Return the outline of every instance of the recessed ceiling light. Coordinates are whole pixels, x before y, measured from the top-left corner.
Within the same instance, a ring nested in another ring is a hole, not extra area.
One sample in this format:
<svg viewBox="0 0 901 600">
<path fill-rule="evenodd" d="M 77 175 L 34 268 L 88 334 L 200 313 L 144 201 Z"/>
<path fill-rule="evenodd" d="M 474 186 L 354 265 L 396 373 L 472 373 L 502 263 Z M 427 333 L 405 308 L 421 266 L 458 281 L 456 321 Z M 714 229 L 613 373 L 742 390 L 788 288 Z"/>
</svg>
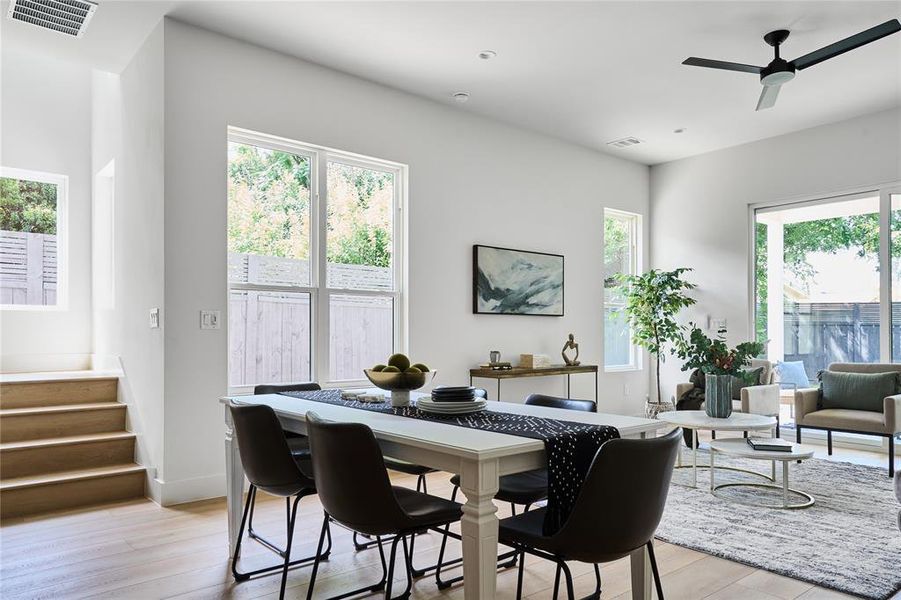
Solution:
<svg viewBox="0 0 901 600">
<path fill-rule="evenodd" d="M 489 60 L 494 58 L 498 55 L 495 51 L 491 50 L 484 50 L 479 53 L 479 58 L 483 60 Z"/>
<path fill-rule="evenodd" d="M 674 130 L 673 129 L 673 133 L 678 134 L 684 133 L 686 130 L 686 128 L 678 128 Z"/>
<path fill-rule="evenodd" d="M 453 94 L 453 99 L 458 103 L 464 103 L 468 101 L 470 97 L 469 93 L 465 92 L 458 92 Z"/>
</svg>

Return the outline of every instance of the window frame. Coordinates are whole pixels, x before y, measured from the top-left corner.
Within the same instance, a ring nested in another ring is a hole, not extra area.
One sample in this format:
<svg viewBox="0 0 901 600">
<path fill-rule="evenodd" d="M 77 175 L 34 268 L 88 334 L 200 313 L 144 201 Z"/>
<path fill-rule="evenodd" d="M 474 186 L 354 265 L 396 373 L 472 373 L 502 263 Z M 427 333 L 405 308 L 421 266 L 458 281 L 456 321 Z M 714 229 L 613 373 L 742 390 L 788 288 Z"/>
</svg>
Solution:
<svg viewBox="0 0 901 600">
<path fill-rule="evenodd" d="M 69 310 L 69 275 L 68 260 L 69 256 L 68 235 L 68 185 L 69 177 L 66 175 L 29 169 L 0 166 L 0 177 L 39 182 L 57 185 L 56 214 L 57 276 L 56 303 L 52 305 L 10 304 L 0 304 L 0 311 L 9 312 L 22 312 L 26 311 L 47 312 L 64 312 Z"/>
<path fill-rule="evenodd" d="M 627 221 L 629 226 L 630 252 L 630 274 L 635 275 L 642 272 L 643 264 L 642 250 L 643 214 L 604 207 L 604 220 L 611 218 Z M 617 373 L 641 371 L 643 367 L 643 354 L 640 347 L 631 340 L 631 325 L 629 331 L 630 362 L 626 364 L 606 365 L 607 358 L 605 352 L 604 361 L 604 372 L 611 373 Z M 606 286 L 602 280 L 603 292 L 602 304 L 604 318 L 608 307 L 606 295 Z M 605 247 L 607 239 L 602 239 Z M 614 306 L 621 306 L 619 303 Z M 605 328 L 604 335 L 607 333 Z"/>
<path fill-rule="evenodd" d="M 358 387 L 371 385 L 361 374 L 359 378 L 344 380 L 330 378 L 330 300 L 333 295 L 349 295 L 367 297 L 389 297 L 393 303 L 393 352 L 407 352 L 407 311 L 405 288 L 406 263 L 405 250 L 407 235 L 406 211 L 407 165 L 306 143 L 229 126 L 227 139 L 229 143 L 246 144 L 307 157 L 310 161 L 310 285 L 274 285 L 227 282 L 229 298 L 232 290 L 307 293 L 310 298 L 310 378 L 324 387 Z M 393 291 L 337 288 L 328 288 L 327 255 L 328 165 L 331 161 L 347 165 L 390 173 L 394 176 L 394 190 L 392 214 L 392 265 Z M 255 385 L 270 383 L 261 381 L 240 386 L 229 386 L 230 393 L 251 393 Z"/>
<path fill-rule="evenodd" d="M 756 335 L 757 299 L 756 256 L 756 226 L 758 213 L 775 212 L 785 209 L 826 204 L 868 197 L 879 197 L 879 238 L 878 265 L 879 269 L 880 363 L 890 363 L 894 360 L 892 356 L 891 323 L 892 288 L 891 277 L 891 195 L 901 193 L 901 181 L 893 181 L 817 194 L 785 198 L 778 200 L 753 203 L 748 205 L 748 264 L 747 268 L 748 288 L 748 330 Z M 770 357 L 769 347 L 765 347 L 765 356 L 771 361 L 784 360 L 784 355 L 780 357 Z"/>
</svg>

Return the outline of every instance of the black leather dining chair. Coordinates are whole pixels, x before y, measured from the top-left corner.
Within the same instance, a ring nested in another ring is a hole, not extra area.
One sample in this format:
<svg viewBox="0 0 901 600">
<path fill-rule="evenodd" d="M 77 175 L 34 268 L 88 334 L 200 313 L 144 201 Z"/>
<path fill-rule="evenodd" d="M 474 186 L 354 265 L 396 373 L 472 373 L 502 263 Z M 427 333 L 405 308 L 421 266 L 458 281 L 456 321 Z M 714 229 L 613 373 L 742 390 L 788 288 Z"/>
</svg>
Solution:
<svg viewBox="0 0 901 600">
<path fill-rule="evenodd" d="M 512 513 L 516 516 L 516 505 L 523 505 L 526 512 L 532 505 L 547 498 L 548 488 L 548 473 L 546 468 L 543 468 L 500 477 L 498 493 L 494 496 L 497 501 L 510 503 Z M 586 412 L 597 412 L 595 402 L 587 400 L 576 400 L 539 394 L 530 394 L 523 403 L 532 406 L 538 406 Z M 517 553 L 507 552 L 498 557 L 500 561 L 506 561 L 498 566 L 504 568 L 515 566 Z M 437 565 L 441 568 L 460 563 L 460 558 L 445 564 L 443 560 L 447 538 L 445 537 L 442 541 Z M 462 576 L 442 581 L 439 568 L 436 577 L 439 587 L 443 589 L 462 580 Z M 451 500 L 455 500 L 458 492 L 461 480 L 459 475 L 453 475 L 451 479 L 453 486 Z"/>
<path fill-rule="evenodd" d="M 436 471 L 432 468 L 385 456 L 384 458 L 385 466 L 390 470 L 416 476 L 417 477 L 416 490 L 424 493 L 428 493 L 427 479 L 426 475 Z M 374 540 L 365 542 L 361 542 L 357 533 L 354 533 L 353 539 L 355 550 L 359 551 L 375 547 L 376 543 Z M 411 569 L 414 577 L 420 577 L 435 569 L 436 565 L 423 569 L 417 569 L 411 562 Z M 473 388 L 475 398 L 480 398 L 487 399 L 487 390 L 480 388 Z M 415 540 L 415 534 L 411 538 L 411 556 Z"/>
<path fill-rule="evenodd" d="M 398 597 L 408 598 L 412 587 L 411 559 L 412 551 L 408 550 L 406 538 L 416 532 L 443 527 L 460 519 L 462 515 L 461 504 L 402 487 L 392 486 L 380 449 L 373 433 L 366 425 L 357 423 L 330 423 L 323 421 L 310 411 L 306 417 L 312 452 L 312 463 L 319 495 L 325 514 L 316 554 L 322 553 L 330 519 L 350 529 L 374 537 L 379 549 L 383 571 L 381 579 L 375 584 L 335 596 L 332 600 L 362 593 L 385 590 L 385 599 L 390 599 L 398 546 L 402 544 L 405 556 L 404 565 L 407 582 L 406 590 Z M 309 583 L 307 598 L 312 598 L 320 560 L 316 559 Z M 382 536 L 393 536 L 387 568 L 382 543 Z"/>
<path fill-rule="evenodd" d="M 553 594 L 556 599 L 561 571 L 564 575 L 569 600 L 574 600 L 572 574 L 566 562 L 572 560 L 595 564 L 597 587 L 591 598 L 600 598 L 600 576 L 597 564 L 617 560 L 644 546 L 648 553 L 659 600 L 664 598 L 653 547 L 653 536 L 662 516 L 681 437 L 681 429 L 677 429 L 662 437 L 646 439 L 614 439 L 607 442 L 598 450 L 569 516 L 559 531 L 547 537 L 543 533 L 545 507 L 500 520 L 499 539 L 501 543 L 512 546 L 521 552 L 517 586 L 517 600 L 521 597 L 525 553 L 550 560 L 558 564 Z"/>
<path fill-rule="evenodd" d="M 244 581 L 253 576 L 282 570 L 280 598 L 284 598 L 288 570 L 292 567 L 327 558 L 331 548 L 331 534 L 327 531 L 329 546 L 324 552 L 320 544 L 317 555 L 292 561 L 291 551 L 298 504 L 303 497 L 316 494 L 316 486 L 310 474 L 312 467 L 308 458 L 293 455 L 283 434 L 280 422 L 272 408 L 264 405 L 240 405 L 230 404 L 229 408 L 234 426 L 234 430 L 245 474 L 250 483 L 231 566 L 235 581 Z M 257 494 L 261 490 L 269 494 L 285 498 L 287 521 L 287 541 L 284 549 L 256 534 L 251 538 L 284 559 L 281 564 L 240 573 L 237 568 L 244 529 L 252 512 Z"/>
<path fill-rule="evenodd" d="M 277 384 L 263 384 L 254 386 L 254 395 L 271 394 L 276 394 L 284 392 L 313 391 L 318 391 L 322 389 L 318 383 L 314 382 L 301 382 L 299 383 Z M 293 454 L 300 456 L 309 456 L 309 443 L 307 437 L 301 434 L 292 432 L 285 431 L 285 436 Z"/>
</svg>

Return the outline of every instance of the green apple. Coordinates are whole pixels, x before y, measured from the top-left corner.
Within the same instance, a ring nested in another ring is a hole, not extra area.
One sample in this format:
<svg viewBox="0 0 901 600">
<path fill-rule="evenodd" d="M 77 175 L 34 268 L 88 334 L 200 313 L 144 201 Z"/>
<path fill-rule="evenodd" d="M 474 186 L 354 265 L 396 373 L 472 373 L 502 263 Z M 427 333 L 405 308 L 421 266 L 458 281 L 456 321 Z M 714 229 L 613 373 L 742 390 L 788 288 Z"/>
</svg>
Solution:
<svg viewBox="0 0 901 600">
<path fill-rule="evenodd" d="M 386 367 L 381 371 L 384 373 L 400 373 L 401 371 L 398 367 L 391 365 Z"/>
<path fill-rule="evenodd" d="M 371 368 L 371 371 L 380 372 L 385 370 L 387 366 L 382 364 L 378 364 Z"/>
<path fill-rule="evenodd" d="M 422 372 L 429 372 L 430 370 L 428 366 L 422 363 L 416 363 L 411 366 L 418 369 Z"/>
</svg>

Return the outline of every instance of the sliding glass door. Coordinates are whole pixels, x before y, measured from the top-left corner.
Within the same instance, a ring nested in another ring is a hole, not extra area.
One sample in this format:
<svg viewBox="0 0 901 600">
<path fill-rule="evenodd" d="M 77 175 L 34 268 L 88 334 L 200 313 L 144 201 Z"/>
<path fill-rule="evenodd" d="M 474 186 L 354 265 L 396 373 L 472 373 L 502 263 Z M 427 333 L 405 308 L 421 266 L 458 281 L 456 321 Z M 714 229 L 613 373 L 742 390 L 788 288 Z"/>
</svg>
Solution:
<svg viewBox="0 0 901 600">
<path fill-rule="evenodd" d="M 809 380 L 815 381 L 817 372 L 833 362 L 876 362 L 901 361 L 901 194 L 893 189 L 758 209 L 755 213 L 755 322 L 757 339 L 766 342 L 768 359 L 790 362 L 802 362 Z"/>
</svg>

